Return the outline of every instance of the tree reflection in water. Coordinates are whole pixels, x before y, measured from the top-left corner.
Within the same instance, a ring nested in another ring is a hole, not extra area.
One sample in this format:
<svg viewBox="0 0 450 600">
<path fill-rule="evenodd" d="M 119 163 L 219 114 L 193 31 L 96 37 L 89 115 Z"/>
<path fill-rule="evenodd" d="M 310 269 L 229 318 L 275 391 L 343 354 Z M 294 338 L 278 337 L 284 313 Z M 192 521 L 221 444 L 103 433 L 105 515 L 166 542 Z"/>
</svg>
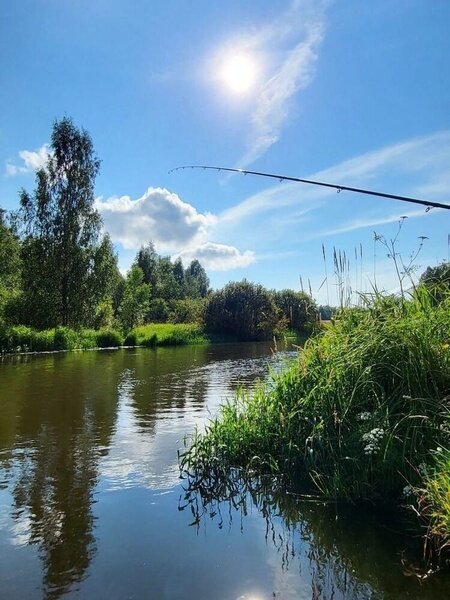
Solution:
<svg viewBox="0 0 450 600">
<path fill-rule="evenodd" d="M 19 378 L 11 379 L 10 396 L 4 400 L 14 406 L 7 429 L 15 432 L 19 453 L 11 448 L 7 461 L 13 501 L 12 517 L 18 531 L 25 536 L 27 544 L 37 544 L 43 567 L 42 593 L 44 598 L 58 598 L 67 592 L 73 584 L 83 580 L 96 550 L 94 533 L 93 496 L 98 477 L 99 462 L 108 449 L 115 425 L 118 402 L 118 372 L 114 365 L 114 356 L 103 355 L 67 356 L 53 355 L 38 361 L 30 361 L 30 368 Z M 6 446 L 0 427 L 0 446 Z M 77 361 L 83 362 L 84 370 L 76 369 Z M 39 369 L 40 379 L 34 377 L 35 369 Z"/>
<path fill-rule="evenodd" d="M 275 548 L 282 571 L 299 567 L 302 579 L 309 580 L 311 600 L 371 600 L 380 599 L 399 600 L 405 598 L 421 600 L 439 598 L 443 588 L 442 578 L 448 581 L 448 574 L 438 574 L 425 581 L 409 576 L 414 571 L 423 572 L 420 535 L 407 533 L 408 525 L 403 515 L 376 512 L 368 507 L 353 506 L 345 508 L 332 503 L 325 503 L 316 497 L 288 492 L 282 480 L 247 477 L 238 469 L 225 473 L 218 467 L 216 471 L 201 475 L 184 474 L 183 494 L 179 498 L 179 510 L 191 513 L 190 525 L 199 531 L 205 529 L 208 522 L 214 522 L 220 529 L 238 526 L 243 532 L 246 519 L 257 511 L 265 522 L 265 538 Z M 405 568 L 405 564 L 421 566 L 417 569 Z"/>
</svg>

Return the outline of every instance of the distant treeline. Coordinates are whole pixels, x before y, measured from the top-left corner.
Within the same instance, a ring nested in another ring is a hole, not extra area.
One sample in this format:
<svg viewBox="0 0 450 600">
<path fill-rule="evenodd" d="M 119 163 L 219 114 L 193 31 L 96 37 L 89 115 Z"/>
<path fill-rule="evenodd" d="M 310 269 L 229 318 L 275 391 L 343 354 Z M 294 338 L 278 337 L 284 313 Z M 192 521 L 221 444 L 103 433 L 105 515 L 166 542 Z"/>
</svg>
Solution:
<svg viewBox="0 0 450 600">
<path fill-rule="evenodd" d="M 37 331 L 54 330 L 60 327 L 82 330 L 116 329 L 125 335 L 137 326 L 150 322 L 196 323 L 212 334 L 219 333 L 241 339 L 263 339 L 283 330 L 289 329 L 301 332 L 309 329 L 316 319 L 317 308 L 308 294 L 288 290 L 276 292 L 245 280 L 228 284 L 221 290 L 212 293 L 206 271 L 197 259 L 185 267 L 180 258 L 174 260 L 158 255 L 151 241 L 139 249 L 132 266 L 125 277 L 119 271 L 117 257 L 109 236 L 102 233 L 102 220 L 94 205 L 94 183 L 100 164 L 88 133 L 76 127 L 68 117 L 54 123 L 47 165 L 36 172 L 36 186 L 34 192 L 20 191 L 20 209 L 10 214 L 0 210 L 0 328 L 4 331 L 12 326 L 22 325 Z M 34 341 L 45 346 L 47 342 L 40 336 Z"/>
</svg>

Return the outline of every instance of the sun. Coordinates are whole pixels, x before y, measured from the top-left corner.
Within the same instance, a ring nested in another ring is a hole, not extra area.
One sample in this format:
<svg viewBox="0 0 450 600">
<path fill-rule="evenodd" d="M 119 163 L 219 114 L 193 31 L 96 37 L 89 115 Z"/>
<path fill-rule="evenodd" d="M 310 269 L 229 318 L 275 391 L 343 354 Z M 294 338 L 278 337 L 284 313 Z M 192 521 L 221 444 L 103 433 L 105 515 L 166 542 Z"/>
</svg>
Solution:
<svg viewBox="0 0 450 600">
<path fill-rule="evenodd" d="M 238 54 L 231 55 L 224 60 L 221 71 L 221 78 L 227 87 L 234 93 L 241 94 L 248 92 L 255 83 L 257 70 L 255 62 L 249 54 L 240 53 Z"/>
</svg>

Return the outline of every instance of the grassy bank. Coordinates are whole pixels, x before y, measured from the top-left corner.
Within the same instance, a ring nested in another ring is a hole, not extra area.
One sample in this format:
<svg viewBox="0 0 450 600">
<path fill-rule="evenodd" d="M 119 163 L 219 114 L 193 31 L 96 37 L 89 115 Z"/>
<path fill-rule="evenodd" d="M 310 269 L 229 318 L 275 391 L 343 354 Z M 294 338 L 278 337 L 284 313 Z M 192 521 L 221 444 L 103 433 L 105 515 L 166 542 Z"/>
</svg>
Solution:
<svg viewBox="0 0 450 600">
<path fill-rule="evenodd" d="M 135 345 L 151 347 L 155 346 L 195 344 L 206 343 L 209 341 L 201 326 L 197 324 L 187 324 L 157 323 L 155 324 L 149 324 L 136 327 L 130 331 L 125 340 L 125 345 Z"/>
<path fill-rule="evenodd" d="M 22 325 L 8 327 L 0 330 L 0 353 L 35 352 L 101 348 L 127 346 L 143 346 L 147 347 L 198 344 L 235 342 L 239 341 L 235 336 L 206 333 L 201 325 L 194 323 L 152 323 L 133 328 L 126 336 L 118 330 L 107 328 L 98 330 L 86 329 L 75 330 L 65 327 L 61 327 L 40 331 Z M 294 333 L 287 332 L 292 335 L 287 335 L 283 332 L 279 339 L 294 337 Z M 304 339 L 297 334 L 295 338 L 297 342 Z"/>
<path fill-rule="evenodd" d="M 115 347 L 121 346 L 124 340 L 121 333 L 113 329 L 102 329 L 98 330 L 84 329 L 78 331 L 65 327 L 61 327 L 40 331 L 35 330 L 25 326 L 11 326 L 0 331 L 0 353 L 28 352 L 38 352 L 83 349 Z"/>
<path fill-rule="evenodd" d="M 210 340 L 204 333 L 200 325 L 194 324 L 168 324 L 149 324 L 134 328 L 125 336 L 119 331 L 112 329 L 91 330 L 87 329 L 75 330 L 64 327 L 40 331 L 23 326 L 13 326 L 0 331 L 0 352 L 38 352 L 64 350 L 87 349 L 125 346 L 145 346 L 150 347 L 166 345 L 177 345 L 206 343 Z"/>
<path fill-rule="evenodd" d="M 296 365 L 257 390 L 253 395 L 239 394 L 235 400 L 224 405 L 218 418 L 211 422 L 204 433 L 194 435 L 190 446 L 182 458 L 182 466 L 200 475 L 235 466 L 251 470 L 280 474 L 313 489 L 322 496 L 338 500 L 369 500 L 379 503 L 405 503 L 405 489 L 424 489 L 423 497 L 428 499 L 429 513 L 435 514 L 435 525 L 449 537 L 450 508 L 448 498 L 448 462 L 436 463 L 434 456 L 439 447 L 443 453 L 450 445 L 450 351 L 450 298 L 436 306 L 429 294 L 422 290 L 411 301 L 378 297 L 365 309 L 345 309 L 331 326 L 307 342 Z M 423 479 L 428 465 L 433 476 Z"/>
</svg>

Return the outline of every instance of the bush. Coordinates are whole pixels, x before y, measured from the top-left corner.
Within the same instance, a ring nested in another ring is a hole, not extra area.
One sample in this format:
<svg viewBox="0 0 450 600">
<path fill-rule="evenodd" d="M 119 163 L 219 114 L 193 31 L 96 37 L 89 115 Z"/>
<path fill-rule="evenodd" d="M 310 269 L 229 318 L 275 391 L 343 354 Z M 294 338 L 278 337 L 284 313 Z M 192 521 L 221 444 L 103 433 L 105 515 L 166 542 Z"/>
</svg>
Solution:
<svg viewBox="0 0 450 600">
<path fill-rule="evenodd" d="M 76 332 L 66 327 L 56 327 L 54 334 L 54 350 L 72 350 L 79 347 L 79 338 Z"/>
<path fill-rule="evenodd" d="M 228 283 L 223 289 L 213 293 L 208 297 L 204 316 L 205 330 L 209 332 L 234 336 L 242 340 L 252 340 L 267 339 L 285 325 L 281 313 L 277 308 L 271 295 L 263 286 L 250 283 L 245 281 Z"/>
<path fill-rule="evenodd" d="M 4 330 L 2 336 L 2 351 L 29 351 L 32 345 L 33 335 L 33 331 L 31 328 L 21 325 L 15 325 Z"/>
<path fill-rule="evenodd" d="M 125 338 L 124 343 L 125 346 L 137 346 L 138 344 L 138 339 L 135 330 L 130 331 Z"/>
<path fill-rule="evenodd" d="M 292 331 L 301 332 L 311 331 L 316 323 L 317 307 L 312 298 L 307 294 L 303 292 L 298 292 L 289 289 L 273 292 L 273 297 L 276 305 L 281 312 L 285 320 L 287 328 Z"/>
<path fill-rule="evenodd" d="M 205 302 L 203 298 L 195 299 L 189 299 L 175 300 L 170 303 L 168 319 L 171 323 L 201 323 L 204 312 Z"/>
<path fill-rule="evenodd" d="M 97 347 L 103 348 L 112 347 L 118 347 L 123 345 L 123 337 L 118 331 L 111 329 L 102 329 L 96 332 L 96 343 Z"/>
<path fill-rule="evenodd" d="M 178 345 L 204 343 L 208 341 L 200 325 L 192 324 L 153 323 L 134 328 L 127 336 L 125 342 L 126 345 L 138 345 L 151 347 L 156 346 Z"/>
<path fill-rule="evenodd" d="M 33 332 L 32 346 L 31 346 L 30 350 L 37 352 L 41 352 L 50 351 L 54 350 L 54 336 L 55 330 L 51 329 L 50 330 L 36 331 Z"/>
</svg>

